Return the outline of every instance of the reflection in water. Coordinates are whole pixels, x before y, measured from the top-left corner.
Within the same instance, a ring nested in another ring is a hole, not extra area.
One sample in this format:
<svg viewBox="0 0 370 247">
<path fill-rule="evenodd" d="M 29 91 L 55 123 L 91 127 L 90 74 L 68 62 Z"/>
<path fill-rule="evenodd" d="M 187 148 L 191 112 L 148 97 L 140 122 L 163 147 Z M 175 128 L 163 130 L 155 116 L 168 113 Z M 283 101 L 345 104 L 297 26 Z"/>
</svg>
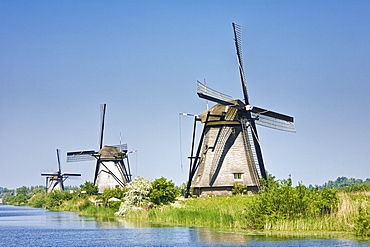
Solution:
<svg viewBox="0 0 370 247">
<path fill-rule="evenodd" d="M 227 244 L 244 244 L 250 242 L 250 238 L 249 236 L 245 234 L 235 233 L 229 233 L 219 232 L 207 230 L 202 230 L 204 231 L 200 231 L 196 232 L 199 233 L 195 236 L 198 238 L 194 240 L 197 242 L 214 243 Z"/>
<path fill-rule="evenodd" d="M 148 222 L 143 221 L 127 220 L 123 218 L 119 217 L 96 217 L 95 219 L 97 223 L 97 227 L 100 228 L 149 228 L 153 226 Z"/>
</svg>

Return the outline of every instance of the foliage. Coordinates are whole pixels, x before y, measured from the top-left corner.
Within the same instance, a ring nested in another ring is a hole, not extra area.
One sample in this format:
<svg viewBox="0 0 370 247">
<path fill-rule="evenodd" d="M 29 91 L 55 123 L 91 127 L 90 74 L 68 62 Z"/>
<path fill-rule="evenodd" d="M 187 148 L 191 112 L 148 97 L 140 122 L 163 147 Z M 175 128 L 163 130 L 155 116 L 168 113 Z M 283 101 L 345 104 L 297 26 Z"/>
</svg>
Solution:
<svg viewBox="0 0 370 247">
<path fill-rule="evenodd" d="M 185 196 L 187 186 L 187 182 L 185 182 L 178 187 L 178 188 L 181 196 Z"/>
<path fill-rule="evenodd" d="M 104 191 L 101 195 L 97 196 L 97 199 L 101 199 L 103 202 L 103 206 L 108 207 L 117 207 L 117 205 L 115 204 L 119 203 L 118 206 L 119 207 L 120 202 L 117 202 L 113 201 L 111 202 L 108 200 L 112 198 L 123 199 L 124 195 L 127 190 L 124 188 L 117 187 L 119 188 L 114 188 L 110 189 L 110 188 L 104 190 Z"/>
<path fill-rule="evenodd" d="M 3 203 L 6 204 L 15 205 L 19 206 L 27 203 L 28 199 L 28 197 L 22 193 L 15 195 L 4 195 L 3 198 Z"/>
<path fill-rule="evenodd" d="M 232 190 L 232 194 L 235 195 L 242 195 L 247 193 L 247 187 L 245 186 L 243 186 L 236 182 L 234 182 Z"/>
<path fill-rule="evenodd" d="M 92 182 L 87 181 L 82 185 L 80 185 L 80 187 L 82 191 L 86 191 L 86 194 L 89 195 L 97 195 L 98 193 L 98 187 L 93 184 Z"/>
<path fill-rule="evenodd" d="M 67 201 L 72 199 L 72 195 L 67 191 L 65 191 L 53 190 L 53 191 L 46 194 L 45 198 L 45 202 L 44 207 L 48 209 L 53 209 L 57 207 L 58 206 L 62 205 L 64 201 Z"/>
<path fill-rule="evenodd" d="M 121 203 L 119 210 L 116 214 L 121 216 L 125 215 L 127 211 L 137 207 L 141 207 L 145 203 L 149 201 L 149 194 L 152 188 L 152 185 L 150 180 L 139 177 L 136 177 L 132 182 L 128 183 L 125 187 L 126 191 L 123 198 L 124 202 Z"/>
<path fill-rule="evenodd" d="M 70 190 L 75 191 L 79 191 L 80 190 L 80 186 L 76 186 L 66 185 L 64 186 L 64 190 L 68 191 L 72 191 Z"/>
<path fill-rule="evenodd" d="M 292 181 L 290 177 L 288 179 L 280 180 L 275 180 L 275 177 L 270 177 L 267 181 L 263 181 L 264 185 L 261 193 L 253 197 L 251 201 L 247 204 L 245 216 L 249 227 L 253 229 L 262 229 L 269 227 L 277 222 L 285 220 L 294 220 L 306 218 L 314 218 L 332 213 L 337 207 L 338 203 L 338 199 L 336 190 L 328 189 L 324 189 L 321 191 L 316 188 L 307 189 L 305 186 L 299 183 L 297 187 L 292 187 Z"/>
<path fill-rule="evenodd" d="M 335 181 L 331 181 L 331 180 L 327 182 L 322 186 L 319 187 L 322 188 L 335 188 L 337 189 L 350 186 L 363 184 L 366 183 L 370 183 L 370 179 L 369 178 L 364 181 L 361 179 L 350 178 L 344 177 L 338 177 Z"/>
<path fill-rule="evenodd" d="M 152 182 L 152 188 L 149 196 L 151 201 L 156 204 L 158 205 L 163 204 L 168 204 L 175 201 L 176 197 L 180 194 L 179 190 L 171 180 L 168 181 L 166 178 L 162 177 L 158 179 L 157 179 Z"/>
<path fill-rule="evenodd" d="M 3 189 L 0 189 L 1 194 L 4 193 L 13 193 L 14 191 L 14 190 L 6 188 L 7 187 L 4 188 L 0 187 Z"/>
<path fill-rule="evenodd" d="M 370 183 L 361 183 L 363 184 L 351 185 L 353 186 L 344 187 L 340 188 L 339 191 L 348 192 L 355 192 L 366 191 L 370 191 Z"/>
<path fill-rule="evenodd" d="M 358 210 L 358 215 L 355 221 L 355 228 L 354 226 L 355 235 L 360 236 L 370 236 L 370 215 L 367 213 L 365 211 L 362 207 L 359 207 Z"/>
<path fill-rule="evenodd" d="M 46 199 L 45 201 L 46 195 L 45 190 L 44 193 L 38 193 L 34 195 L 30 198 L 28 202 L 29 206 L 39 208 L 43 208 L 45 205 Z"/>
<path fill-rule="evenodd" d="M 27 196 L 30 190 L 25 186 L 23 186 L 21 187 L 16 189 L 16 193 L 17 195 L 22 194 L 25 196 Z"/>
<path fill-rule="evenodd" d="M 33 195 L 35 195 L 41 193 L 41 194 L 46 193 L 46 190 L 44 186 L 37 186 L 39 187 L 34 187 L 31 191 L 30 193 Z"/>
</svg>

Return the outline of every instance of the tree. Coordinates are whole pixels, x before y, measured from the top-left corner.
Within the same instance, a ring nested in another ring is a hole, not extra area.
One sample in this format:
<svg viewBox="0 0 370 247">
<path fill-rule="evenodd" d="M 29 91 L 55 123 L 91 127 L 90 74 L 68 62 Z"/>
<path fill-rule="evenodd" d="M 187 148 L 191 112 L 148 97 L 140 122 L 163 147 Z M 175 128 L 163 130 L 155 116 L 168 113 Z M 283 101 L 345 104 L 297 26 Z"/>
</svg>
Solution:
<svg viewBox="0 0 370 247">
<path fill-rule="evenodd" d="M 93 184 L 92 182 L 86 181 L 85 184 L 81 185 L 80 186 L 80 187 L 82 191 L 86 191 L 86 194 L 91 195 L 97 195 L 98 193 L 98 187 Z"/>
<path fill-rule="evenodd" d="M 17 195 L 22 194 L 25 196 L 27 196 L 29 192 L 29 190 L 26 186 L 22 186 L 22 187 L 16 189 L 16 193 Z"/>
<path fill-rule="evenodd" d="M 46 193 L 45 187 L 43 186 L 39 186 L 41 187 L 35 187 L 32 191 L 32 193 L 33 195 L 42 193 Z"/>
<path fill-rule="evenodd" d="M 176 198 L 179 194 L 179 190 L 172 181 L 172 180 L 167 181 L 167 179 L 163 177 L 160 177 L 162 178 L 157 179 L 152 182 L 152 189 L 150 193 L 150 198 L 152 202 L 158 205 L 163 204 L 168 204 L 175 201 Z"/>
</svg>

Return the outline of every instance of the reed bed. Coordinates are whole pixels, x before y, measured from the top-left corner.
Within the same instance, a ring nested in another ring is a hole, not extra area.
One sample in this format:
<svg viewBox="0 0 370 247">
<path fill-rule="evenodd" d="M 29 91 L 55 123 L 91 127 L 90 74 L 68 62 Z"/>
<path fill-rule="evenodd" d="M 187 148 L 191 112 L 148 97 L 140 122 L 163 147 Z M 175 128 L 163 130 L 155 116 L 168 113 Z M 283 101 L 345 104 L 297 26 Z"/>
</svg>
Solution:
<svg viewBox="0 0 370 247">
<path fill-rule="evenodd" d="M 191 226 L 201 226 L 215 228 L 242 230 L 289 231 L 325 231 L 348 232 L 355 232 L 358 227 L 359 211 L 359 207 L 366 211 L 365 217 L 370 211 L 370 196 L 364 193 L 341 193 L 337 194 L 338 200 L 338 204 L 335 210 L 327 214 L 320 214 L 313 216 L 298 217 L 294 219 L 283 219 L 273 220 L 267 217 L 263 226 L 258 229 L 252 227 L 246 214 L 247 210 L 247 205 L 252 202 L 253 197 L 249 196 L 234 196 L 199 198 L 193 198 L 178 202 L 174 204 L 155 208 L 148 210 L 140 210 L 132 211 L 125 217 L 158 222 L 163 222 Z"/>
</svg>

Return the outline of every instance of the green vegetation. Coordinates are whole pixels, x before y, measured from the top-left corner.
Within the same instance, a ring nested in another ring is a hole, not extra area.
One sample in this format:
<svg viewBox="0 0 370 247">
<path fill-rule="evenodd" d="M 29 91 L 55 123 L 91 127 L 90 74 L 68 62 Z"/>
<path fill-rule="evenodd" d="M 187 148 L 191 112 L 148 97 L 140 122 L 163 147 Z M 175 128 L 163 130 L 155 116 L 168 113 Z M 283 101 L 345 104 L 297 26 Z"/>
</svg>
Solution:
<svg viewBox="0 0 370 247">
<path fill-rule="evenodd" d="M 171 181 L 167 181 L 166 178 L 162 177 L 158 179 L 157 179 L 152 182 L 152 188 L 150 194 L 150 200 L 154 203 L 158 205 L 164 204 L 168 204 L 175 201 L 176 197 L 180 194 L 180 190 L 174 186 L 176 185 Z"/>
<path fill-rule="evenodd" d="M 270 177 L 260 193 L 254 196 L 246 196 L 240 195 L 234 196 L 199 198 L 193 198 L 167 206 L 155 207 L 151 210 L 131 211 L 127 213 L 126 217 L 152 221 L 158 221 L 178 224 L 204 226 L 229 229 L 238 229 L 286 231 L 334 231 L 351 232 L 360 236 L 370 236 L 370 197 L 368 192 L 344 192 L 333 189 L 308 188 L 301 184 L 293 188 L 291 178 L 276 181 L 274 177 Z"/>
<path fill-rule="evenodd" d="M 364 181 L 361 179 L 350 178 L 344 177 L 338 177 L 335 181 L 331 181 L 331 180 L 325 183 L 324 185 L 318 187 L 321 188 L 325 188 L 338 189 L 346 187 L 350 187 L 356 185 L 367 184 L 369 187 L 370 183 L 370 178 L 368 178 Z"/>
<path fill-rule="evenodd" d="M 98 193 L 98 187 L 94 185 L 94 183 L 87 181 L 86 180 L 85 184 L 81 185 L 81 190 L 86 192 L 86 194 L 91 195 L 97 195 Z"/>
<path fill-rule="evenodd" d="M 173 182 L 162 177 L 153 181 L 138 177 L 124 188 L 107 189 L 101 194 L 97 195 L 97 188 L 90 181 L 83 184 L 77 192 L 57 191 L 46 193 L 44 187 L 19 188 L 14 191 L 15 195 L 3 195 L 3 199 L 7 204 L 24 205 L 47 208 L 53 210 L 75 211 L 84 215 L 105 216 L 117 215 L 132 219 L 179 224 L 190 226 L 204 226 L 218 228 L 246 230 L 283 231 L 326 231 L 351 232 L 356 235 L 370 237 L 370 183 L 356 184 L 336 189 L 319 186 L 312 186 L 306 187 L 300 183 L 296 186 L 292 186 L 292 178 L 277 180 L 270 175 L 267 181 L 263 181 L 264 185 L 260 193 L 253 196 L 246 196 L 246 188 L 238 184 L 234 184 L 232 196 L 200 198 L 192 198 L 176 201 L 176 197 L 185 191 L 186 183 L 179 188 L 175 186 Z M 340 178 L 336 179 L 343 182 L 348 180 Z"/>
<path fill-rule="evenodd" d="M 6 188 L 1 191 L 2 200 L 4 204 L 9 204 L 18 206 L 27 204 L 28 200 L 34 195 L 40 193 L 44 193 L 45 191 L 45 187 L 43 186 L 39 186 L 28 188 L 25 186 L 21 186 L 23 187 L 18 188 L 15 190 L 10 190 Z"/>
</svg>

